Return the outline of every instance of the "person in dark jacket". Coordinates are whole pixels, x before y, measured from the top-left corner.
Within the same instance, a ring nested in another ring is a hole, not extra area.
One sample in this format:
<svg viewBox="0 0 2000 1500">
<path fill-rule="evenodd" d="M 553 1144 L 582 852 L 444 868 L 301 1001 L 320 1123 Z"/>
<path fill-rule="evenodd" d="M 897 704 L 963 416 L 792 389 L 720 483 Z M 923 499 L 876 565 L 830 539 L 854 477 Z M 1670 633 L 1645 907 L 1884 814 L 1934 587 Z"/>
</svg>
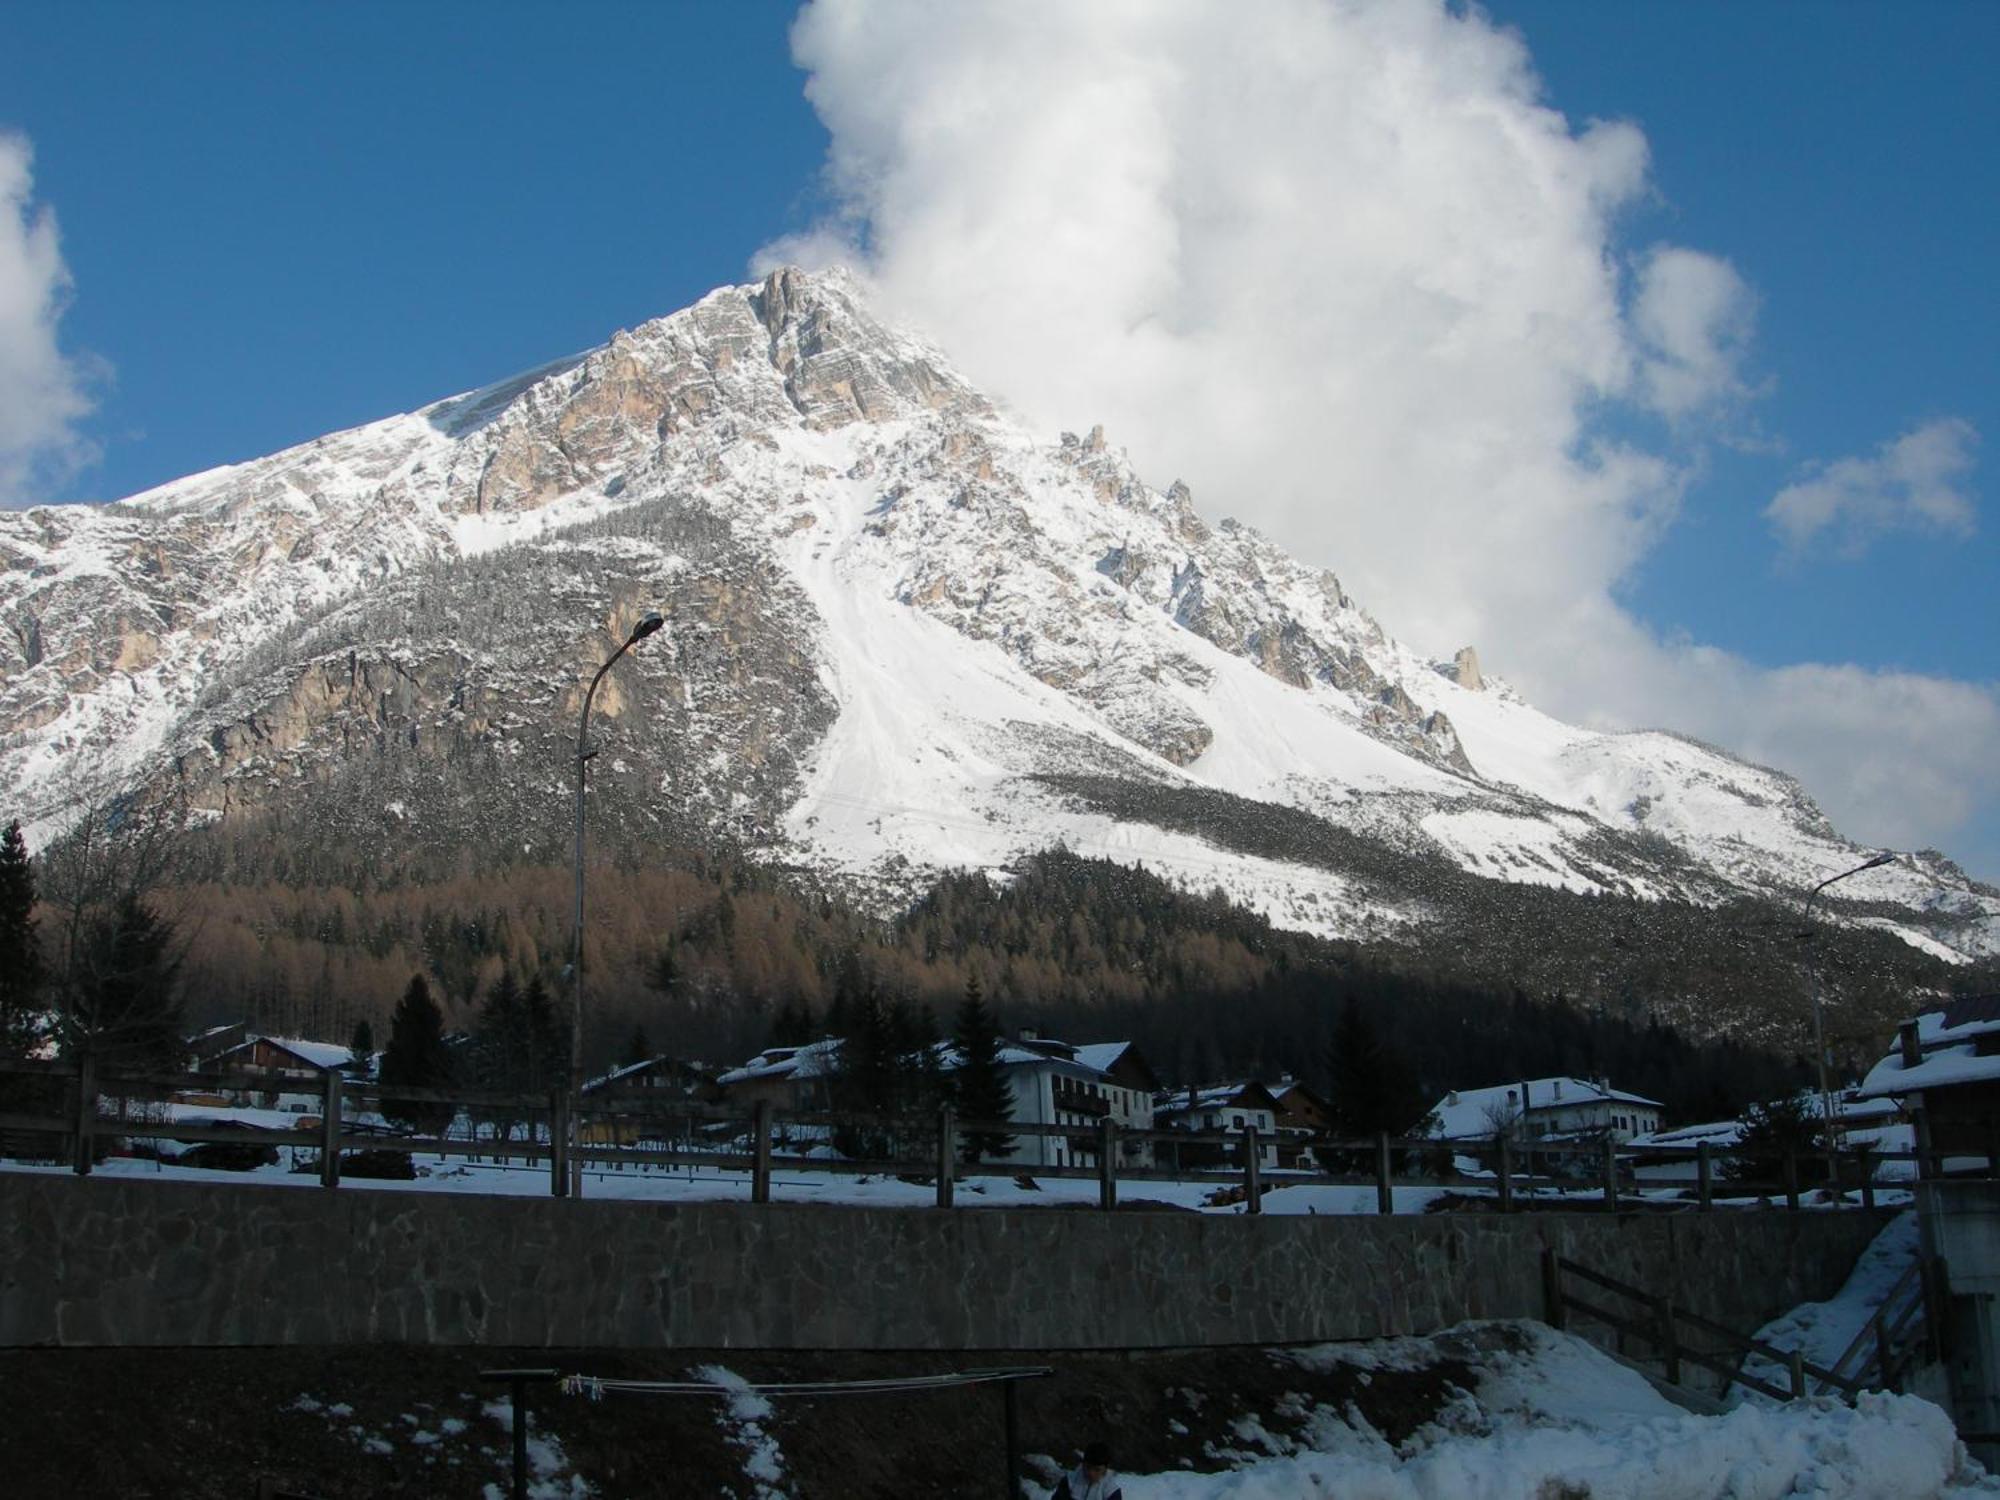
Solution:
<svg viewBox="0 0 2000 1500">
<path fill-rule="evenodd" d="M 1091 1443 L 1084 1451 L 1081 1463 L 1060 1480 L 1050 1500 L 1122 1500 L 1122 1489 L 1110 1466 L 1110 1453 L 1107 1445 L 1100 1441 Z"/>
</svg>

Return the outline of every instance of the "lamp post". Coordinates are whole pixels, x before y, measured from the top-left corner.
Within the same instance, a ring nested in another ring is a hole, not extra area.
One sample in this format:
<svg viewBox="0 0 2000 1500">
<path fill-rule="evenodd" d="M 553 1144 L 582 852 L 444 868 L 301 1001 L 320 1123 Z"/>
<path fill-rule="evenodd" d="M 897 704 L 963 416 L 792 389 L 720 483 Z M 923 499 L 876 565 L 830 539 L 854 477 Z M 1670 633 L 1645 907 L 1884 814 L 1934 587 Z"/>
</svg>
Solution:
<svg viewBox="0 0 2000 1500">
<path fill-rule="evenodd" d="M 1838 1189 L 1834 1107 L 1829 1079 L 1829 1064 L 1825 1036 L 1813 921 L 1813 903 L 1828 886 L 1870 869 L 1892 862 L 1895 856 L 1885 851 L 1853 868 L 1828 878 L 1813 888 L 1805 903 L 1805 927 L 1801 935 L 1808 944 L 1807 963 L 1818 1076 L 1822 1107 L 1824 1139 L 1828 1183 Z"/>
<path fill-rule="evenodd" d="M 588 762 L 596 752 L 588 748 L 587 737 L 592 703 L 599 684 L 626 651 L 661 628 L 665 621 L 658 611 L 650 611 L 641 618 L 618 649 L 599 667 L 584 696 L 577 743 L 576 774 L 573 935 L 571 972 L 572 1006 L 569 1081 L 571 1100 L 568 1144 L 574 1146 L 582 1080 L 583 1008 L 584 983 L 583 936 L 585 881 L 585 810 Z M 566 1180 L 558 1188 L 581 1197 L 581 1166 L 572 1153 Z"/>
</svg>

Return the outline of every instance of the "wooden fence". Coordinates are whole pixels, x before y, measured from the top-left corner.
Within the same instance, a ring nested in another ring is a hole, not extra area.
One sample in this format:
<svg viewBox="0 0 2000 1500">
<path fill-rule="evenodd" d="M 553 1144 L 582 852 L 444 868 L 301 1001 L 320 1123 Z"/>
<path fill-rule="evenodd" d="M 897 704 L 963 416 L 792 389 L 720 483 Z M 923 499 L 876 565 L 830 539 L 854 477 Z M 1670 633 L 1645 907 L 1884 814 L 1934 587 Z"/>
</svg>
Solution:
<svg viewBox="0 0 2000 1500">
<path fill-rule="evenodd" d="M 1944 1162 L 1932 1151 L 1838 1150 L 1830 1183 L 1824 1153 L 1768 1159 L 1702 1144 L 1690 1149 L 1641 1147 L 1613 1141 L 1449 1142 L 1428 1138 L 1348 1139 L 1290 1132 L 1133 1130 L 1106 1116 L 1089 1125 L 958 1119 L 948 1105 L 923 1118 L 735 1108 L 662 1099 L 646 1088 L 538 1094 L 383 1086 L 328 1072 L 315 1082 L 264 1071 L 100 1074 L 88 1056 L 78 1061 L 0 1063 L 9 1106 L 0 1109 L 0 1139 L 7 1153 L 58 1161 L 85 1175 L 111 1150 L 144 1150 L 144 1141 L 286 1149 L 307 1156 L 326 1188 L 336 1188 L 359 1152 L 545 1163 L 553 1196 L 578 1190 L 582 1170 L 685 1169 L 748 1173 L 752 1201 L 770 1202 L 777 1173 L 904 1177 L 932 1185 L 938 1207 L 952 1207 L 959 1181 L 995 1175 L 1094 1181 L 1099 1208 L 1117 1209 L 1122 1193 L 1154 1183 L 1200 1183 L 1257 1214 L 1270 1192 L 1297 1185 L 1373 1187 L 1377 1212 L 1392 1214 L 1397 1186 L 1450 1190 L 1503 1212 L 1539 1208 L 1670 1211 L 1731 1206 L 1800 1208 L 1809 1202 L 1874 1208 L 1883 1164 L 1915 1161 L 1918 1176 L 1941 1175 Z M 316 1095 L 317 1112 L 279 1130 L 201 1119 L 190 1099 Z M 1065 1163 L 962 1159 L 962 1145 L 972 1135 L 1064 1142 Z M 440 1123 L 429 1130 L 390 1126 L 384 1112 L 400 1105 L 400 1115 L 432 1113 Z M 1312 1169 L 1272 1168 L 1263 1158 L 1277 1143 Z M 1685 1168 L 1681 1176 L 1640 1181 L 1639 1168 Z M 1777 1170 L 1761 1180 L 1744 1174 L 1758 1167 Z"/>
</svg>

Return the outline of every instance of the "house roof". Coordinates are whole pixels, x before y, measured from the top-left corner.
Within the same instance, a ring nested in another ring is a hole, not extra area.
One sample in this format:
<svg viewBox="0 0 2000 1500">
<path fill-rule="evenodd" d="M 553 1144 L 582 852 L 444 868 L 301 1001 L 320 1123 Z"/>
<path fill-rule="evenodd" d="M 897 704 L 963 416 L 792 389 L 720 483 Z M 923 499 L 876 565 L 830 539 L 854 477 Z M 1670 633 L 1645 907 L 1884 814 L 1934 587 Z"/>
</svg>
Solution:
<svg viewBox="0 0 2000 1500">
<path fill-rule="evenodd" d="M 658 1070 L 664 1065 L 668 1070 L 677 1069 L 699 1076 L 705 1071 L 700 1065 L 682 1062 L 666 1054 L 659 1054 L 652 1057 L 621 1066 L 582 1084 L 582 1091 L 587 1093 L 611 1087 L 620 1082 Z"/>
<path fill-rule="evenodd" d="M 717 1077 L 716 1083 L 725 1087 L 755 1080 L 824 1077 L 837 1070 L 841 1038 L 825 1038 L 805 1045 L 767 1048 L 740 1067 L 725 1071 Z"/>
<path fill-rule="evenodd" d="M 351 1049 L 342 1045 L 302 1039 L 273 1037 L 253 1033 L 244 1041 L 218 1055 L 218 1060 L 230 1057 L 239 1052 L 252 1051 L 260 1043 L 276 1048 L 321 1071 L 328 1071 L 348 1067 L 354 1060 Z"/>
<path fill-rule="evenodd" d="M 1662 1109 L 1661 1102 L 1574 1077 L 1554 1077 L 1521 1081 L 1478 1089 L 1457 1091 L 1440 1100 L 1434 1110 L 1440 1136 L 1445 1139 L 1473 1139 L 1491 1135 L 1500 1121 L 1527 1115 L 1532 1116 L 1595 1103 L 1613 1103 Z M 1527 1106 L 1524 1112 L 1520 1102 L 1525 1090 Z"/>
<path fill-rule="evenodd" d="M 2000 993 L 1954 1000 L 1942 1008 L 1917 1015 L 1919 1060 L 1915 1068 L 1904 1065 L 1900 1042 L 1870 1070 L 1856 1094 L 1860 1098 L 1900 1095 L 1964 1084 L 2000 1080 L 2000 1052 L 1980 1056 L 1977 1039 L 2000 1030 Z"/>
<path fill-rule="evenodd" d="M 1155 1096 L 1155 1116 L 1184 1114 L 1207 1108 L 1258 1108 L 1276 1111 L 1277 1101 L 1266 1086 L 1255 1080 L 1240 1080 L 1185 1089 L 1165 1091 Z"/>
</svg>

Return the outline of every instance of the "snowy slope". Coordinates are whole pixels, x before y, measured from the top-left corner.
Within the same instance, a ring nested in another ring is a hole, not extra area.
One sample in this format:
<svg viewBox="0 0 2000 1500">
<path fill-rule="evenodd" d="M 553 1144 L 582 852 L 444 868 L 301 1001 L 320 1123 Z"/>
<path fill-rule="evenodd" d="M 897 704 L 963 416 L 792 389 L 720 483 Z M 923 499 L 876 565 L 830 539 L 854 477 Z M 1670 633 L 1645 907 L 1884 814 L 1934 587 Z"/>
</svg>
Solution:
<svg viewBox="0 0 2000 1500">
<path fill-rule="evenodd" d="M 1058 840 L 1225 891 L 1291 927 L 1364 937 L 1436 918 L 1395 882 L 1279 844 L 1220 847 L 1147 803 L 1198 794 L 1241 809 L 1274 808 L 1403 857 L 1566 890 L 1717 901 L 1746 890 L 1787 897 L 1859 861 L 1793 780 L 1667 733 L 1605 734 L 1559 724 L 1480 672 L 1475 657 L 1436 663 L 1395 642 L 1326 572 L 1303 565 L 1248 528 L 1202 521 L 1185 487 L 1149 485 L 1099 432 L 1048 440 L 992 406 L 921 339 L 879 324 L 846 278 L 785 271 L 618 336 L 601 348 L 483 390 L 101 507 L 43 508 L 0 519 L 0 780 L 40 837 L 59 831 L 85 796 L 168 776 L 213 817 L 247 813 L 327 780 L 361 735 L 419 747 L 474 738 L 547 795 L 578 676 L 649 602 L 669 614 L 669 634 L 615 681 L 602 710 L 635 786 L 727 823 L 759 852 L 889 896 L 946 867 L 994 868 Z M 1858 876 L 1835 892 L 1869 921 L 1954 957 L 2000 948 L 2000 898 L 1929 854 Z M 545 639 L 532 659 L 494 638 L 473 604 L 434 605 L 474 559 L 496 559 Z M 371 659 L 393 664 L 398 691 L 327 689 L 328 662 L 363 678 Z M 529 720 L 548 745 L 519 754 Z M 764 734 L 785 702 L 809 705 Z M 466 719 L 470 679 L 486 707 Z"/>
</svg>

